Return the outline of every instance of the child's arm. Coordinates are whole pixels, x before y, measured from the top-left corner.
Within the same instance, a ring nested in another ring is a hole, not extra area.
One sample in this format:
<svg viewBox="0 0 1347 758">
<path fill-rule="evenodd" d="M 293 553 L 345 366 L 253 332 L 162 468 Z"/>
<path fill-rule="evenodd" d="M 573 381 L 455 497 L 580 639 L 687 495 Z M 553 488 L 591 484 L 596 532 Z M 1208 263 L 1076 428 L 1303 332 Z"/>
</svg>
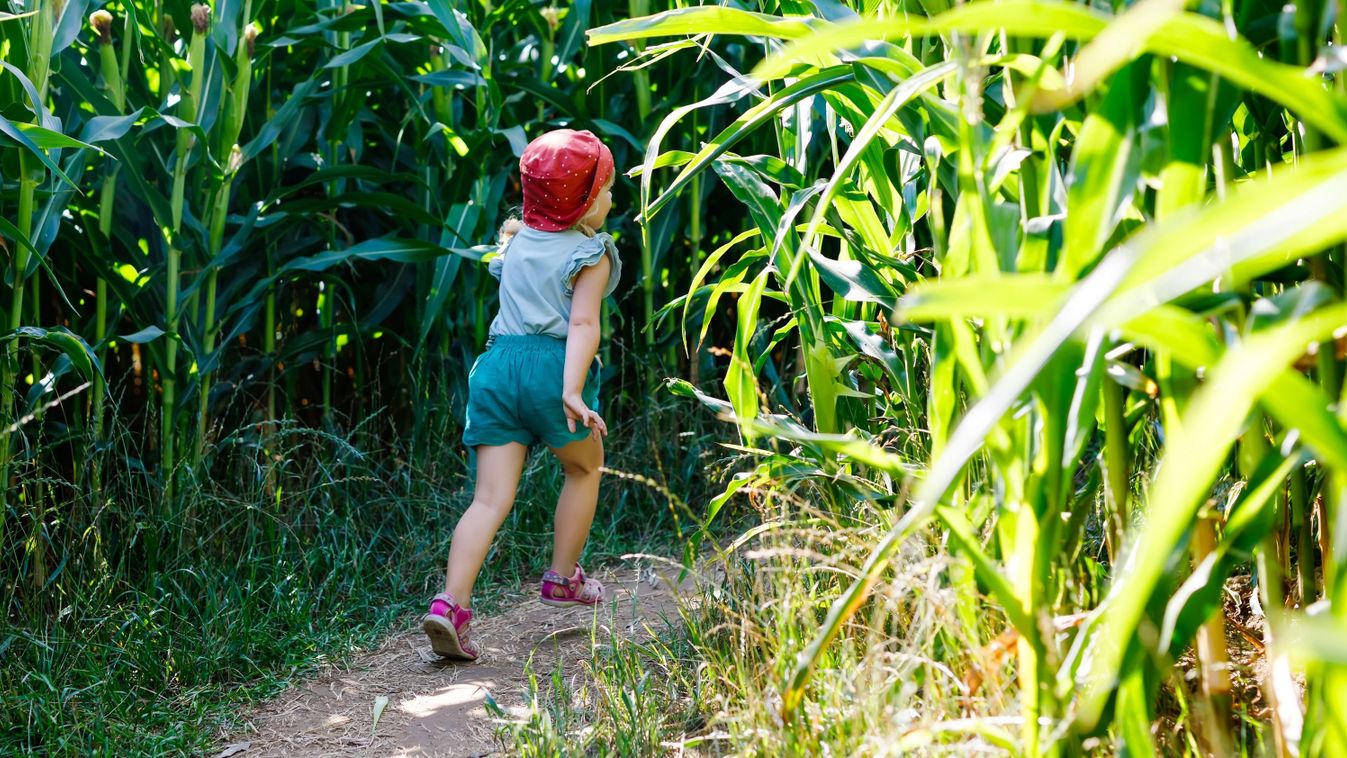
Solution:
<svg viewBox="0 0 1347 758">
<path fill-rule="evenodd" d="M 563 400 L 570 430 L 575 431 L 577 421 L 594 432 L 595 436 L 607 436 L 606 424 L 599 414 L 588 408 L 582 397 L 586 375 L 597 351 L 600 340 L 600 306 L 611 270 L 611 262 L 606 254 L 595 265 L 584 267 L 576 277 L 571 307 L 571 316 L 566 344 L 566 353 L 563 383 Z"/>
</svg>

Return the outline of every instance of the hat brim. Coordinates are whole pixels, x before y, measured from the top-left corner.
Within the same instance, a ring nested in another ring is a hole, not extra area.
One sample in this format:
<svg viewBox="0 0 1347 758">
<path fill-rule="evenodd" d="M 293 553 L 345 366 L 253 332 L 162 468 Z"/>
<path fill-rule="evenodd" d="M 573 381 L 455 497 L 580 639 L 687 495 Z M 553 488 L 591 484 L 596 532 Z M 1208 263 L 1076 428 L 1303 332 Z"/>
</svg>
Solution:
<svg viewBox="0 0 1347 758">
<path fill-rule="evenodd" d="M 611 152 L 607 146 L 600 144 L 600 153 L 594 173 L 594 179 L 585 202 L 576 220 L 577 224 L 589 211 L 607 183 L 614 175 L 614 160 Z"/>
</svg>

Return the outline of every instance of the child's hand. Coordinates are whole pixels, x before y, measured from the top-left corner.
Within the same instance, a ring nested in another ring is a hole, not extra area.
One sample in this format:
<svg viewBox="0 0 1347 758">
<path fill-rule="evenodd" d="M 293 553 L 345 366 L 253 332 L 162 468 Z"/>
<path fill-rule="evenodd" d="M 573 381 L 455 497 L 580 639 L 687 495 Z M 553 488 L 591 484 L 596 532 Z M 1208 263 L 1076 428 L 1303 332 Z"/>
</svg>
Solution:
<svg viewBox="0 0 1347 758">
<path fill-rule="evenodd" d="M 577 428 L 576 423 L 580 422 L 584 427 L 590 429 L 594 438 L 598 440 L 607 435 L 607 429 L 606 424 L 600 415 L 588 407 L 579 393 L 564 393 L 562 397 L 569 430 L 573 433 Z"/>
</svg>

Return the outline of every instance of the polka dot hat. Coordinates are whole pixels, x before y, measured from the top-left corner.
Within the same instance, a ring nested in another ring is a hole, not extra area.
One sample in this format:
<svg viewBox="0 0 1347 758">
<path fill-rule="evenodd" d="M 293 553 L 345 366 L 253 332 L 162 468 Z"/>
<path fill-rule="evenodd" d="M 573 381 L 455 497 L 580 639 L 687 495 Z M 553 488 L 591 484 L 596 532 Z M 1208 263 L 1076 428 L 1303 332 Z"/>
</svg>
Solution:
<svg viewBox="0 0 1347 758">
<path fill-rule="evenodd" d="M 592 133 L 586 130 L 557 129 L 543 134 L 530 143 L 519 160 L 524 198 L 523 221 L 528 227 L 543 231 L 561 231 L 572 227 L 584 216 L 614 171 L 614 162 L 610 150 Z"/>
</svg>

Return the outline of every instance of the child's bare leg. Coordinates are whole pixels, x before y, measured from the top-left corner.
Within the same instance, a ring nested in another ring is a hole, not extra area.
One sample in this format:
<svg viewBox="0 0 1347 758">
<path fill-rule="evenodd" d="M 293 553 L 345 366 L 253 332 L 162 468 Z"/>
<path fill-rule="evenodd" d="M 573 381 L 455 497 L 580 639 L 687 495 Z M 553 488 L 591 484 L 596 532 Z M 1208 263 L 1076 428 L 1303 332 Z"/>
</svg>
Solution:
<svg viewBox="0 0 1347 758">
<path fill-rule="evenodd" d="M 563 576 L 571 576 L 587 539 L 594 516 L 598 495 L 601 468 L 604 461 L 603 443 L 591 436 L 559 448 L 551 449 L 561 462 L 565 478 L 555 514 L 554 554 L 551 569 Z"/>
<path fill-rule="evenodd" d="M 476 448 L 477 470 L 473 502 L 460 519 L 454 531 L 449 552 L 446 583 L 446 590 L 463 608 L 470 608 L 472 588 L 497 530 L 511 510 L 527 453 L 527 447 L 516 442 L 501 446 L 480 446 Z"/>
</svg>

